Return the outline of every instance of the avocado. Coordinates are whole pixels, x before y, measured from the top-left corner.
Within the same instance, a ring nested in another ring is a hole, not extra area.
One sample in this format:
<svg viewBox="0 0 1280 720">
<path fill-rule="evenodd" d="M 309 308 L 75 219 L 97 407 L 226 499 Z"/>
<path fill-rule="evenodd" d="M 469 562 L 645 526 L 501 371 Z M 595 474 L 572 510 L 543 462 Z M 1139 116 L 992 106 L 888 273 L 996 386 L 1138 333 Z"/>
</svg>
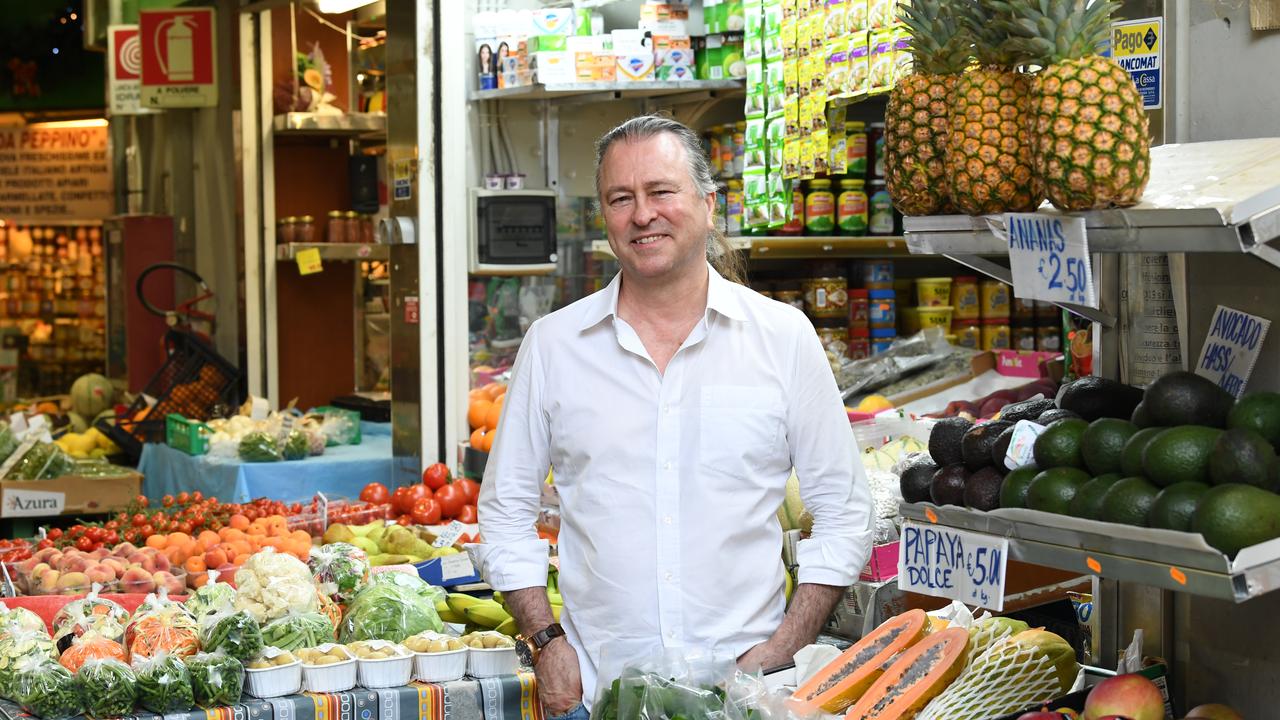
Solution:
<svg viewBox="0 0 1280 720">
<path fill-rule="evenodd" d="M 981 469 L 971 475 L 966 482 L 963 494 L 964 505 L 972 509 L 983 511 L 993 510 L 1000 507 L 1000 493 L 1003 481 L 1003 474 L 994 467 L 989 466 Z"/>
<path fill-rule="evenodd" d="M 1054 402 L 1050 399 L 1041 398 L 1021 401 L 1004 406 L 1001 410 L 999 420 L 1014 422 L 1021 420 L 1034 420 L 1045 412 L 1054 408 Z"/>
<path fill-rule="evenodd" d="M 1059 467 L 1083 468 L 1084 464 L 1081 452 L 1081 439 L 1089 424 L 1083 420 L 1074 418 L 1056 421 L 1047 427 L 1034 443 L 1033 451 L 1037 466 L 1045 469 Z"/>
<path fill-rule="evenodd" d="M 1046 426 L 1062 419 L 1081 418 L 1078 414 L 1069 410 L 1059 409 L 1054 408 L 1046 411 L 1036 418 L 1036 422 L 1041 425 Z"/>
<path fill-rule="evenodd" d="M 1006 455 L 1015 430 L 1014 424 L 1002 431 L 992 446 L 991 455 L 991 463 L 1002 471 L 1009 470 L 1005 464 Z"/>
<path fill-rule="evenodd" d="M 1114 483 L 1121 479 L 1121 476 L 1115 473 L 1109 473 L 1094 478 L 1085 483 L 1076 494 L 1068 508 L 1068 514 L 1077 518 L 1097 520 L 1101 518 L 1102 498 Z"/>
<path fill-rule="evenodd" d="M 1191 528 L 1192 518 L 1201 498 L 1210 488 L 1208 484 L 1196 482 L 1181 482 L 1170 486 L 1161 490 L 1150 510 L 1148 517 L 1149 527 L 1189 532 Z"/>
<path fill-rule="evenodd" d="M 965 488 L 969 475 L 963 464 L 955 463 L 941 468 L 935 472 L 931 481 L 930 496 L 933 503 L 937 505 L 963 505 Z"/>
<path fill-rule="evenodd" d="M 1123 476 L 1139 476 L 1143 474 L 1143 454 L 1147 445 L 1154 437 L 1167 428 L 1159 427 L 1147 427 L 1139 430 L 1130 437 L 1123 448 L 1121 460 L 1121 472 Z"/>
<path fill-rule="evenodd" d="M 1150 418 L 1147 413 L 1145 403 L 1141 401 L 1135 408 L 1129 421 L 1138 428 L 1145 428 L 1153 425 Z"/>
<path fill-rule="evenodd" d="M 1192 425 L 1167 428 L 1155 436 L 1146 447 L 1143 453 L 1143 475 L 1161 488 L 1184 481 L 1209 482 L 1209 465 L 1214 446 L 1223 431 L 1215 428 Z"/>
<path fill-rule="evenodd" d="M 1272 467 L 1277 457 L 1274 447 L 1260 434 L 1250 429 L 1236 428 L 1227 430 L 1218 437 L 1210 458 L 1209 474 L 1212 484 L 1242 483 L 1272 490 Z"/>
<path fill-rule="evenodd" d="M 962 437 L 961 443 L 963 459 L 967 469 L 974 471 L 992 465 L 992 448 L 1003 431 L 1012 425 L 1005 421 L 989 421 L 972 426 Z"/>
<path fill-rule="evenodd" d="M 926 502 L 931 500 L 930 489 L 933 476 L 939 468 L 927 455 L 920 453 L 918 457 L 909 462 L 900 474 L 900 488 L 904 501 L 909 503 Z"/>
<path fill-rule="evenodd" d="M 1233 557 L 1239 550 L 1280 536 L 1280 495 L 1248 485 L 1232 483 L 1213 487 L 1203 494 L 1192 518 L 1192 531 L 1200 533 L 1209 545 Z"/>
<path fill-rule="evenodd" d="M 1081 469 L 1065 467 L 1057 467 L 1042 471 L 1035 476 L 1027 489 L 1026 506 L 1030 509 L 1061 514 L 1068 514 L 1071 503 L 1081 487 L 1090 480 L 1089 475 Z"/>
<path fill-rule="evenodd" d="M 999 505 L 1003 508 L 1021 508 L 1026 506 L 1027 490 L 1031 482 L 1039 473 L 1039 469 L 1032 466 L 1027 466 L 1010 471 L 1004 478 L 999 493 Z"/>
<path fill-rule="evenodd" d="M 1086 376 L 1061 386 L 1057 396 L 1057 407 L 1075 412 L 1083 419 L 1090 422 L 1102 417 L 1129 419 L 1135 408 L 1143 399 L 1143 393 L 1140 389 L 1111 380 L 1093 376 Z"/>
<path fill-rule="evenodd" d="M 1197 425 L 1221 429 L 1226 427 L 1228 417 L 1234 403 L 1233 396 L 1208 379 L 1190 372 L 1178 371 L 1161 376 L 1148 387 L 1144 399 L 1147 415 L 1152 424 L 1170 427 L 1181 425 Z"/>
<path fill-rule="evenodd" d="M 1231 429 L 1241 428 L 1253 430 L 1269 441 L 1274 446 L 1280 449 L 1280 393 L 1270 392 L 1253 392 L 1245 395 L 1237 402 L 1228 415 L 1227 427 Z"/>
<path fill-rule="evenodd" d="M 1096 475 L 1121 472 L 1121 462 L 1123 449 L 1126 443 L 1139 429 L 1130 421 L 1113 418 L 1100 418 L 1089 425 L 1081 437 L 1081 452 L 1086 468 Z"/>
<path fill-rule="evenodd" d="M 1101 500 L 1101 521 L 1145 527 L 1148 521 L 1148 515 L 1160 489 L 1143 477 L 1127 477 L 1117 481 L 1106 491 Z"/>
<path fill-rule="evenodd" d="M 933 427 L 930 433 L 928 447 L 929 453 L 935 463 L 940 466 L 950 465 L 963 462 L 963 455 L 961 443 L 964 434 L 969 430 L 972 425 L 970 421 L 960 417 L 940 419 Z"/>
</svg>

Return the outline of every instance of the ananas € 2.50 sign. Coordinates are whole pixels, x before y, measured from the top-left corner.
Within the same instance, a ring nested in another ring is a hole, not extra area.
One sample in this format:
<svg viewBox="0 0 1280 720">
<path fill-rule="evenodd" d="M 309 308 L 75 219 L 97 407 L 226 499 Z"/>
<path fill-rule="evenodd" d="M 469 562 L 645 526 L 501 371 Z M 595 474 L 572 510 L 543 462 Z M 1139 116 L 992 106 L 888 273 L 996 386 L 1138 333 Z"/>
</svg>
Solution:
<svg viewBox="0 0 1280 720">
<path fill-rule="evenodd" d="M 215 17 L 213 8 L 192 7 L 166 10 L 144 10 L 139 12 L 139 25 L 142 56 L 141 81 L 141 102 L 144 107 L 169 108 L 211 107 L 217 105 L 216 68 L 214 60 L 215 47 Z"/>
</svg>

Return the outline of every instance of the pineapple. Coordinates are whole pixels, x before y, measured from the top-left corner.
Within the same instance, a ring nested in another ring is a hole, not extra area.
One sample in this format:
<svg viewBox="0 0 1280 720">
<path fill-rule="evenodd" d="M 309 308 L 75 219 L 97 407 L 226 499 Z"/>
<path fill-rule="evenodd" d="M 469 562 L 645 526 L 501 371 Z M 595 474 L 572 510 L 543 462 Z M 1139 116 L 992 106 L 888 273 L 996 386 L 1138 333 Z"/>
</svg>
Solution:
<svg viewBox="0 0 1280 720">
<path fill-rule="evenodd" d="M 897 209 L 907 215 L 928 215 L 942 212 L 949 204 L 948 184 L 944 161 L 948 121 L 949 99 L 958 77 L 969 63 L 970 49 L 967 33 L 962 32 L 958 21 L 946 0 L 915 0 L 914 4 L 903 7 L 903 19 L 911 34 L 913 73 L 898 81 L 888 97 L 885 134 L 887 188 Z"/>
<path fill-rule="evenodd" d="M 956 10 L 973 39 L 977 66 L 960 77 L 953 92 L 945 169 L 951 183 L 951 199 L 957 208 L 970 215 L 1035 210 L 1044 196 L 1032 171 L 1032 111 L 1031 78 L 1015 69 L 1029 59 L 1025 51 L 1020 51 L 1006 29 L 1010 20 L 1007 3 L 996 0 L 953 0 Z"/>
<path fill-rule="evenodd" d="M 1035 170 L 1052 204 L 1061 210 L 1082 210 L 1132 206 L 1139 202 L 1148 181 L 1150 165 L 1148 123 L 1140 95 L 1127 72 L 1111 59 L 1096 55 L 1096 47 L 1109 36 L 1114 0 L 1056 0 L 1036 3 L 1025 0 L 1012 2 L 1012 17 L 1006 28 L 1041 69 L 1032 88 L 1035 99 Z"/>
</svg>

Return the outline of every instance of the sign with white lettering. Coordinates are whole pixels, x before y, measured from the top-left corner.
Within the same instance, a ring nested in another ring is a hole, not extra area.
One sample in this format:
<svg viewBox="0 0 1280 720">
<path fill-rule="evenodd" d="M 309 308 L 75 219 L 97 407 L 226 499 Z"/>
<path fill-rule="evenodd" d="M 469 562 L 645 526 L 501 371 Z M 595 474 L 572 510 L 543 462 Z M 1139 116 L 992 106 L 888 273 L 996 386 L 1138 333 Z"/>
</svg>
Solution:
<svg viewBox="0 0 1280 720">
<path fill-rule="evenodd" d="M 110 159 L 108 153 L 108 128 L 104 120 L 77 122 L 32 124 L 25 127 L 0 129 L 0 216 L 16 224 L 45 223 L 53 221 L 106 217 L 113 214 Z"/>
<path fill-rule="evenodd" d="M 156 113 L 156 110 L 141 107 L 141 82 L 142 50 L 138 25 L 113 25 L 108 27 L 107 74 L 107 90 L 108 110 L 110 115 L 135 115 Z"/>
<path fill-rule="evenodd" d="M 1243 392 L 1259 354 L 1270 325 L 1269 320 L 1219 305 L 1215 312 L 1194 372 L 1211 380 L 1238 398 Z"/>
<path fill-rule="evenodd" d="M 1094 287 L 1084 220 L 1079 218 L 1033 213 L 1008 213 L 1003 216 L 1008 237 L 1009 253 L 1015 297 L 1098 308 L 1098 303 Z"/>
<path fill-rule="evenodd" d="M 5 488 L 0 499 L 3 505 L 3 516 L 8 517 L 42 517 L 59 515 L 64 512 L 66 496 L 63 492 L 20 490 L 9 488 Z"/>
<path fill-rule="evenodd" d="M 951 599 L 997 611 L 1003 610 L 1008 552 L 1008 538 L 978 534 L 937 525 L 922 525 L 910 520 L 904 520 L 899 548 L 899 566 L 898 585 L 901 590 Z"/>
<path fill-rule="evenodd" d="M 1142 98 L 1144 109 L 1157 109 L 1162 107 L 1163 18 L 1158 17 L 1112 22 L 1111 56 L 1131 77 Z"/>
</svg>

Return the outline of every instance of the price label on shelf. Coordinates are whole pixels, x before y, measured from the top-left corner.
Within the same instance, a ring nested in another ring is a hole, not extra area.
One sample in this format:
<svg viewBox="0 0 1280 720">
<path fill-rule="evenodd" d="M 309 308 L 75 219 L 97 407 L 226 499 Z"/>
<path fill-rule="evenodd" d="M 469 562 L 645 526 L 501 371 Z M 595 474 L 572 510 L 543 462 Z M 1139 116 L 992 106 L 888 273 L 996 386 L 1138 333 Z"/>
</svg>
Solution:
<svg viewBox="0 0 1280 720">
<path fill-rule="evenodd" d="M 981 606 L 997 612 L 1003 610 L 1008 552 L 1008 538 L 969 532 L 938 525 L 922 525 L 904 519 L 899 547 L 899 568 L 898 585 L 901 590 L 956 600 L 967 604 Z"/>
<path fill-rule="evenodd" d="M 1197 363 L 1194 372 L 1213 381 L 1237 398 L 1242 394 L 1256 362 L 1269 329 L 1270 320 L 1219 305 L 1214 314 Z"/>
<path fill-rule="evenodd" d="M 300 275 L 306 275 L 318 273 L 323 271 L 322 259 L 318 248 L 307 248 L 296 253 L 295 258 Z"/>
<path fill-rule="evenodd" d="M 469 577 L 475 575 L 475 569 L 469 557 L 466 553 L 459 553 L 445 556 L 440 559 L 440 568 L 442 581 L 446 581 L 458 578 Z"/>
<path fill-rule="evenodd" d="M 1084 219 L 1033 213 L 1006 213 L 1004 217 L 1015 296 L 1020 298 L 1073 304 L 1096 308 L 1098 304 L 1092 273 Z"/>
<path fill-rule="evenodd" d="M 466 526 L 455 519 L 442 529 L 440 533 L 433 542 L 431 546 L 439 548 L 451 546 L 456 543 L 461 536 L 466 530 Z"/>
</svg>

